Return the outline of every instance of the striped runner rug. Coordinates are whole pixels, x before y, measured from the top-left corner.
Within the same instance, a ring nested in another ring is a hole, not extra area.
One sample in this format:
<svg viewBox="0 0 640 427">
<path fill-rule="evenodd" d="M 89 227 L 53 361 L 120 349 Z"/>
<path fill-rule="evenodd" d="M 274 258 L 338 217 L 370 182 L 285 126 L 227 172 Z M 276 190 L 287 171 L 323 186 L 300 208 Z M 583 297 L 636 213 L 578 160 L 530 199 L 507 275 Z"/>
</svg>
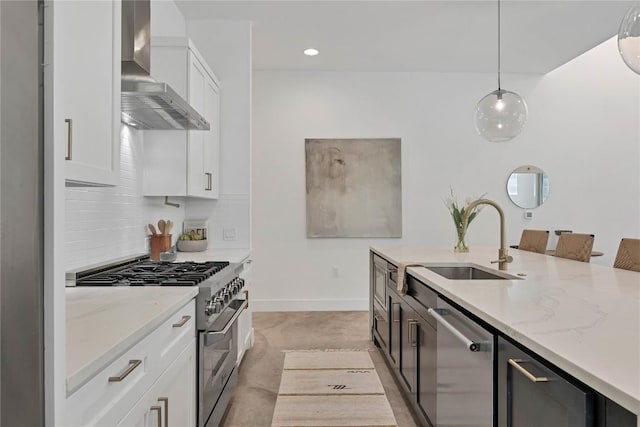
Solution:
<svg viewBox="0 0 640 427">
<path fill-rule="evenodd" d="M 286 351 L 284 365 L 271 427 L 361 427 L 365 426 L 392 427 L 397 426 L 394 416 L 368 351 L 310 350 Z"/>
</svg>

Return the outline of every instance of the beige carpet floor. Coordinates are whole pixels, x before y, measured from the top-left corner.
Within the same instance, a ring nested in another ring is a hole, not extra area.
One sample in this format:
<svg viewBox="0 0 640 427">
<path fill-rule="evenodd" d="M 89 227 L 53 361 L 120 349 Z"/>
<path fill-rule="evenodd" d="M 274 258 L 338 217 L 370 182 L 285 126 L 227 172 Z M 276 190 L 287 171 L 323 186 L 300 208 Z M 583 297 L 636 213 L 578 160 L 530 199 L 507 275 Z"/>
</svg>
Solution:
<svg viewBox="0 0 640 427">
<path fill-rule="evenodd" d="M 288 312 L 284 313 L 253 313 L 253 324 L 255 335 L 254 347 L 246 353 L 239 372 L 239 383 L 221 427 L 270 427 L 277 397 L 285 358 L 284 350 L 329 349 L 376 349 L 369 353 L 373 362 L 395 417 L 398 427 L 417 427 L 416 422 L 379 351 L 369 341 L 368 312 Z"/>
</svg>

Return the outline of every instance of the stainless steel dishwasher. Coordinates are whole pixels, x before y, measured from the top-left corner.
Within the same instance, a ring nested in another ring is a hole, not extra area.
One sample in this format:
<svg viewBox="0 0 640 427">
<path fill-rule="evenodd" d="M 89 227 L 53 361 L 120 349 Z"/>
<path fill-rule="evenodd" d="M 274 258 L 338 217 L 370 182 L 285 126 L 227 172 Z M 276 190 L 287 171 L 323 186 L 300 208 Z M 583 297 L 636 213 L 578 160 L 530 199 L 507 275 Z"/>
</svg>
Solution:
<svg viewBox="0 0 640 427">
<path fill-rule="evenodd" d="M 494 425 L 493 381 L 494 335 L 438 296 L 436 308 L 429 308 L 428 314 L 437 320 L 437 419 L 436 423 L 437 427 L 452 426 L 477 426 L 490 427 Z"/>
</svg>

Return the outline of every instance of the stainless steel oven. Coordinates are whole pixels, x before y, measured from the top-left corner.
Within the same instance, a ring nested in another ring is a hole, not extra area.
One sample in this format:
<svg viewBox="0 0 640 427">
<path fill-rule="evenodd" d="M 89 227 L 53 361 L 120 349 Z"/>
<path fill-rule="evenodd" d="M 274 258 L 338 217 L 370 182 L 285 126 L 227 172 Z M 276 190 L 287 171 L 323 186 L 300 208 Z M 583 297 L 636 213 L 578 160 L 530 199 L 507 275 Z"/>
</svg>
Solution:
<svg viewBox="0 0 640 427">
<path fill-rule="evenodd" d="M 238 375 L 236 366 L 237 352 L 237 319 L 248 304 L 248 300 L 238 299 L 233 299 L 220 313 L 209 329 L 198 332 L 198 367 L 198 427 L 214 427 L 218 426 L 225 412 L 236 385 Z"/>
</svg>

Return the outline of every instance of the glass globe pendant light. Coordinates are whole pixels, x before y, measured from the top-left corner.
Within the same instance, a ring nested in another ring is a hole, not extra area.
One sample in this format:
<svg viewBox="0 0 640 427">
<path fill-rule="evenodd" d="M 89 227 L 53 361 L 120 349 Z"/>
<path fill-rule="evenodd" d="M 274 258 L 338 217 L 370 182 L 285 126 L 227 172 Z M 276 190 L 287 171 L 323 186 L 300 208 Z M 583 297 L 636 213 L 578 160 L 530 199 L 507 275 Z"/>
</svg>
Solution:
<svg viewBox="0 0 640 427">
<path fill-rule="evenodd" d="M 498 0 L 498 89 L 488 94 L 479 101 L 476 108 L 475 119 L 475 126 L 478 133 L 487 140 L 493 142 L 502 142 L 510 140 L 521 132 L 527 119 L 527 107 L 525 102 L 521 96 L 514 92 L 502 89 L 500 78 L 500 67 L 501 63 L 500 59 L 500 0 Z"/>
<path fill-rule="evenodd" d="M 618 49 L 621 56 L 626 65 L 637 74 L 640 74 L 640 1 L 636 1 L 631 6 L 624 17 L 619 28 L 618 37 Z"/>
</svg>

